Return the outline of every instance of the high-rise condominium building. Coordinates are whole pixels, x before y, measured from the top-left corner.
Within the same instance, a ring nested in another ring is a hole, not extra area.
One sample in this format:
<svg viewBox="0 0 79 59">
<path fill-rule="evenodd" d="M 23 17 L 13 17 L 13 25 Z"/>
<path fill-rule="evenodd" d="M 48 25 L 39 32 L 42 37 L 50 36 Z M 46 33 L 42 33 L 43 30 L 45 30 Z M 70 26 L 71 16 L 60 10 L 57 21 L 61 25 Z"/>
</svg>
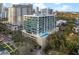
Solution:
<svg viewBox="0 0 79 59">
<path fill-rule="evenodd" d="M 6 7 L 2 4 L 4 3 L 0 3 L 0 15 L 1 19 L 4 18 L 6 18 L 6 9 L 5 11 Z"/>
<path fill-rule="evenodd" d="M 4 8 L 5 12 L 5 18 L 8 18 L 8 8 L 6 7 Z"/>
<path fill-rule="evenodd" d="M 45 8 L 46 9 L 41 9 L 41 14 L 44 15 L 48 15 L 53 14 L 53 9 Z"/>
<path fill-rule="evenodd" d="M 25 15 L 24 18 L 24 28 L 26 32 L 34 35 L 34 34 L 42 37 L 43 36 L 47 35 L 51 32 L 56 28 L 56 23 L 55 16 L 49 15 L 44 15 L 46 16 L 42 15 L 38 16 L 34 15 Z"/>
<path fill-rule="evenodd" d="M 0 3 L 0 19 L 2 16 L 2 11 L 3 5 L 4 4 Z"/>
<path fill-rule="evenodd" d="M 8 11 L 8 20 L 11 21 L 10 23 L 20 25 L 22 25 L 22 23 L 23 17 L 22 19 L 23 15 L 32 15 L 33 11 L 32 13 L 33 9 L 33 8 L 32 4 L 23 5 L 19 4 L 20 5 L 13 5 L 13 7 L 10 7 Z M 12 21 L 13 21 L 14 22 L 12 22 Z"/>
<path fill-rule="evenodd" d="M 2 7 L 3 5 L 1 2 L 0 5 L 0 15 L 2 11 Z"/>
<path fill-rule="evenodd" d="M 39 15 L 40 14 L 39 7 L 36 7 L 35 12 L 35 14 Z"/>
<path fill-rule="evenodd" d="M 11 7 L 9 8 L 8 9 L 8 22 L 11 24 L 16 24 L 16 20 L 17 22 L 16 18 L 15 13 L 16 15 L 15 10 L 15 8 Z"/>
<path fill-rule="evenodd" d="M 22 5 L 24 4 L 21 4 L 17 5 L 13 5 L 14 8 L 16 8 L 18 14 L 18 12 L 22 13 L 17 15 L 32 15 L 33 13 L 33 5 L 32 4 Z"/>
</svg>

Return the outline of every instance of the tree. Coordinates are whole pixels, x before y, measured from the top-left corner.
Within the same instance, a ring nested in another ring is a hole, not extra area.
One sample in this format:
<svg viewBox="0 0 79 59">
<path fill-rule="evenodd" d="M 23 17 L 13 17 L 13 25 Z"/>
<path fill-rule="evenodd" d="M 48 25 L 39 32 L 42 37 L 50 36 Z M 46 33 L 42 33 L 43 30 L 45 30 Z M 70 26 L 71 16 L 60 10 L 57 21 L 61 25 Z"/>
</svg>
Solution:
<svg viewBox="0 0 79 59">
<path fill-rule="evenodd" d="M 79 36 L 78 36 L 75 34 L 71 35 L 73 36 L 68 36 L 67 41 L 67 49 L 71 51 L 70 52 L 72 51 L 73 52 L 77 51 L 79 47 Z M 75 50 L 74 51 L 74 49 L 75 49 Z"/>
<path fill-rule="evenodd" d="M 23 42 L 24 38 L 23 39 L 22 32 L 20 31 L 13 31 L 12 36 L 12 40 L 13 38 L 14 42 Z"/>
</svg>

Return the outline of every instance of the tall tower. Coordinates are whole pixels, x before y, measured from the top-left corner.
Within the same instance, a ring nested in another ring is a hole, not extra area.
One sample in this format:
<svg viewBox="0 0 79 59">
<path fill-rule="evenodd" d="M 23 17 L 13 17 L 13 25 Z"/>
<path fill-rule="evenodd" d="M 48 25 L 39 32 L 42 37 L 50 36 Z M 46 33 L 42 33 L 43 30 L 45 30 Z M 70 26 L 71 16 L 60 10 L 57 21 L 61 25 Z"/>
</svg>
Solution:
<svg viewBox="0 0 79 59">
<path fill-rule="evenodd" d="M 33 11 L 33 7 L 32 4 L 26 4 L 28 5 L 21 4 L 17 4 L 19 5 L 13 5 L 8 11 L 10 12 L 9 15 L 10 16 L 13 18 L 8 17 L 9 20 L 13 20 L 15 23 L 15 24 L 20 26 L 21 24 L 22 26 L 23 16 L 24 15 L 32 15 Z"/>
<path fill-rule="evenodd" d="M 2 17 L 2 8 L 3 4 L 1 2 L 0 4 L 0 17 Z"/>
<path fill-rule="evenodd" d="M 3 5 L 1 2 L 0 5 L 0 15 L 2 11 L 2 7 Z"/>
<path fill-rule="evenodd" d="M 15 8 L 11 7 L 9 8 L 8 9 L 8 22 L 11 24 L 16 24 L 16 23 L 15 19 L 16 21 L 15 17 L 16 19 L 15 15 L 16 13 L 15 12 Z"/>
<path fill-rule="evenodd" d="M 35 11 L 35 15 L 36 13 L 38 16 L 39 12 L 39 7 L 36 7 Z"/>
<path fill-rule="evenodd" d="M 53 9 L 47 8 L 43 9 L 41 9 L 41 14 L 44 15 L 49 15 L 53 14 Z"/>
<path fill-rule="evenodd" d="M 48 9 L 46 7 L 45 9 L 41 9 L 41 14 L 43 15 L 47 15 L 48 13 Z"/>
<path fill-rule="evenodd" d="M 6 9 L 5 11 L 6 7 L 2 4 L 4 3 L 0 3 L 0 17 L 2 18 L 6 18 Z"/>
</svg>

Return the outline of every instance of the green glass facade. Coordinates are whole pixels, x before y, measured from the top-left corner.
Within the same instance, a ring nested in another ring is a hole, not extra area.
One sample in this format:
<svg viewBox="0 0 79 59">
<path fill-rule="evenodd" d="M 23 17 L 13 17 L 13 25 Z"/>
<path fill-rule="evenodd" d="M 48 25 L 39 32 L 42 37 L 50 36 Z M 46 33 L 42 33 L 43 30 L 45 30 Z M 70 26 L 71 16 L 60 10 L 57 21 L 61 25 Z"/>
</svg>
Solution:
<svg viewBox="0 0 79 59">
<path fill-rule="evenodd" d="M 37 34 L 41 35 L 46 32 L 53 31 L 51 30 L 55 29 L 56 25 L 56 21 L 54 16 L 31 16 L 31 17 L 26 19 L 24 22 L 24 30 L 25 28 L 26 32 L 36 34 L 37 36 Z"/>
</svg>

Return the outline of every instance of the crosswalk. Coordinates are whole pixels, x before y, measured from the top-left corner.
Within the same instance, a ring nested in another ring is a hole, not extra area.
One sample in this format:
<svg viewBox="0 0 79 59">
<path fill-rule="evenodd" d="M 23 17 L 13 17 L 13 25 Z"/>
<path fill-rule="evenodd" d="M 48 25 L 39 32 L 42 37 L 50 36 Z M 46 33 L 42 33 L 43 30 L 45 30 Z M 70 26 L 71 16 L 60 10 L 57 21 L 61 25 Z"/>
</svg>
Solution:
<svg viewBox="0 0 79 59">
<path fill-rule="evenodd" d="M 4 48 L 9 48 L 11 50 L 10 53 L 14 53 L 16 50 L 16 48 L 14 49 L 9 45 L 8 44 L 4 42 L 5 46 Z"/>
</svg>

